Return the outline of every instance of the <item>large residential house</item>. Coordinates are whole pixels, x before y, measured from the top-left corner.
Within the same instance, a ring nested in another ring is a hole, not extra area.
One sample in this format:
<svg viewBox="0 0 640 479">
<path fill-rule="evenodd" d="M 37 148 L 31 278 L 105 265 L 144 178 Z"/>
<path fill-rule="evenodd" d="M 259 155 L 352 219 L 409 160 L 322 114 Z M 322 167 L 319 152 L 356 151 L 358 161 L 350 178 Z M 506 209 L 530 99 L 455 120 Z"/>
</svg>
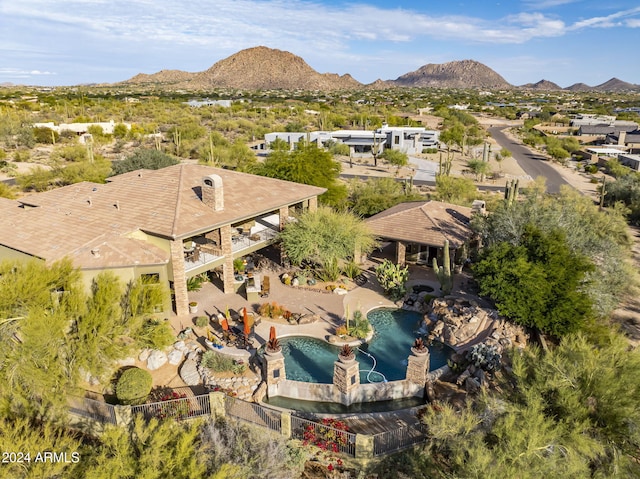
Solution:
<svg viewBox="0 0 640 479">
<path fill-rule="evenodd" d="M 84 182 L 14 200 L 0 199 L 0 260 L 27 260 L 35 258 L 49 263 L 67 257 L 82 271 L 86 288 L 101 271 L 112 271 L 125 282 L 145 276 L 167 285 L 174 293 L 176 314 L 185 316 L 189 310 L 187 278 L 212 270 L 220 271 L 224 292 L 231 293 L 237 290 L 232 260 L 263 248 L 273 242 L 276 235 L 296 210 L 317 209 L 317 197 L 326 189 L 206 166 L 181 164 L 158 170 L 138 170 L 110 178 L 106 184 Z"/>
<path fill-rule="evenodd" d="M 265 135 L 265 148 L 269 148 L 270 144 L 277 139 L 287 142 L 292 149 L 298 141 L 305 140 L 323 146 L 332 141 L 348 145 L 350 149 L 350 157 L 369 157 L 375 150 L 379 154 L 385 149 L 399 150 L 408 154 L 421 153 L 424 148 L 438 147 L 440 131 L 434 130 L 428 130 L 423 127 L 390 127 L 386 124 L 376 130 L 350 130 L 302 132 L 273 132 Z"/>
</svg>

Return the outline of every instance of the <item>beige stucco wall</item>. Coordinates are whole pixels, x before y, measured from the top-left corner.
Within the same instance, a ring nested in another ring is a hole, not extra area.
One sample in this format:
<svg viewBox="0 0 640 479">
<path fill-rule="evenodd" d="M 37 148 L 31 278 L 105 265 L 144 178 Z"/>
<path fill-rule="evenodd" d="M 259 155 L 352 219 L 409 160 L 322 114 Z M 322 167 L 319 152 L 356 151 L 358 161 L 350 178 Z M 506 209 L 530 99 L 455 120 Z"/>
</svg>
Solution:
<svg viewBox="0 0 640 479">
<path fill-rule="evenodd" d="M 8 260 L 12 261 L 16 260 L 27 261 L 36 258 L 27 254 L 7 247 L 0 244 L 0 261 Z"/>
</svg>

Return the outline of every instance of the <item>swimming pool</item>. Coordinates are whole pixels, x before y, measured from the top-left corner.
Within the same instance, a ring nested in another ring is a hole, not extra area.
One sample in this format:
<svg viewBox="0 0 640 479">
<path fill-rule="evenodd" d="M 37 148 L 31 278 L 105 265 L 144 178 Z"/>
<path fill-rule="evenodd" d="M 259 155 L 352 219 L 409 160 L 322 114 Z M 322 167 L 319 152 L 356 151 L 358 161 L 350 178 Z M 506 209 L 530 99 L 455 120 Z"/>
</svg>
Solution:
<svg viewBox="0 0 640 479">
<path fill-rule="evenodd" d="M 356 350 L 356 358 L 360 365 L 360 382 L 364 383 L 403 380 L 406 374 L 407 358 L 411 353 L 410 349 L 416 337 L 426 335 L 427 331 L 422 328 L 422 314 L 400 309 L 382 308 L 371 311 L 367 316 L 375 331 L 373 339 L 367 344 Z M 333 380 L 333 364 L 337 359 L 339 348 L 319 339 L 307 337 L 288 337 L 280 340 L 284 357 L 287 380 L 331 384 Z M 452 351 L 449 347 L 435 342 L 429 349 L 431 354 L 430 361 L 430 371 L 445 365 Z"/>
</svg>

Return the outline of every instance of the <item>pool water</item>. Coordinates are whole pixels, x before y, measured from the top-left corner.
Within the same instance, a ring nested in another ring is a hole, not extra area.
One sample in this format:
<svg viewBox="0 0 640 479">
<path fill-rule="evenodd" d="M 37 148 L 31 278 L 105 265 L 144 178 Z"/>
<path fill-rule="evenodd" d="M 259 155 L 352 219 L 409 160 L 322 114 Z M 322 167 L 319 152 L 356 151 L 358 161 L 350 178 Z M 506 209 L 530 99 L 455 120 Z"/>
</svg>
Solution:
<svg viewBox="0 0 640 479">
<path fill-rule="evenodd" d="M 422 328 L 422 314 L 399 309 L 382 308 L 369 312 L 368 318 L 375 331 L 373 339 L 367 344 L 356 350 L 356 358 L 360 365 L 360 379 L 363 383 L 403 380 L 406 375 L 407 358 L 411 353 L 410 349 L 416 337 L 427 335 L 427 331 Z M 333 364 L 337 359 L 339 348 L 319 339 L 304 337 L 289 337 L 280 340 L 285 361 L 286 379 L 307 382 L 332 384 L 333 380 Z M 429 349 L 431 354 L 430 361 L 430 370 L 434 370 L 444 365 L 453 350 L 439 343 L 434 343 Z"/>
</svg>

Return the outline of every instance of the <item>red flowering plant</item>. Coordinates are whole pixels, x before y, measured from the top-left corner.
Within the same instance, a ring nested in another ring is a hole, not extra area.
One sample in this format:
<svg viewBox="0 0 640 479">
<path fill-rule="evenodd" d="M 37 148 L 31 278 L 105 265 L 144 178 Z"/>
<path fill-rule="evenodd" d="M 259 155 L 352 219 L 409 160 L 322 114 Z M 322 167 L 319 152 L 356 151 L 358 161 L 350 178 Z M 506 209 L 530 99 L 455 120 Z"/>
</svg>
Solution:
<svg viewBox="0 0 640 479">
<path fill-rule="evenodd" d="M 303 444 L 316 446 L 323 450 L 334 452 L 339 452 L 341 446 L 345 446 L 348 441 L 348 426 L 342 421 L 330 418 L 325 418 L 318 424 L 310 424 L 306 426 L 303 435 Z"/>
<path fill-rule="evenodd" d="M 194 412 L 191 408 L 190 402 L 183 400 L 187 398 L 186 394 L 173 391 L 163 395 L 160 399 L 161 404 L 157 410 L 156 415 L 159 419 L 171 418 L 178 419 L 184 419 L 193 416 Z"/>
</svg>

